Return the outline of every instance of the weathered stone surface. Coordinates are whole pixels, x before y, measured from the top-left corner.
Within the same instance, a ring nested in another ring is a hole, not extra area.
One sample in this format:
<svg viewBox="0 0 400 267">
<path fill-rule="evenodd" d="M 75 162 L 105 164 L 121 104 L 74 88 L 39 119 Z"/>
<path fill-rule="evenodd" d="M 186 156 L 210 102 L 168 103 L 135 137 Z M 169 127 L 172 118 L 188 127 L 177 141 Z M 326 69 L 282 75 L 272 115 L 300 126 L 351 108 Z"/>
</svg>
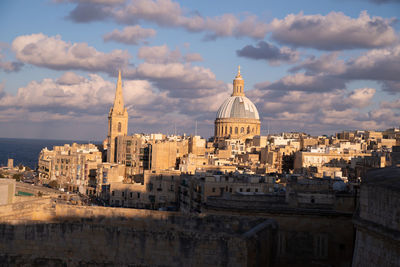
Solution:
<svg viewBox="0 0 400 267">
<path fill-rule="evenodd" d="M 259 265 L 270 266 L 273 262 L 273 243 L 276 233 L 276 224 L 271 220 L 256 218 L 211 215 L 207 216 L 189 216 L 173 213 L 143 210 L 95 207 L 87 207 L 56 204 L 51 199 L 32 203 L 22 203 L 18 208 L 29 207 L 32 213 L 25 212 L 20 218 L 9 206 L 4 213 L 0 211 L 0 261 L 6 266 L 152 266 L 255 266 Z M 11 220 L 10 214 L 15 214 Z"/>
<path fill-rule="evenodd" d="M 400 266 L 400 168 L 396 167 L 380 169 L 369 171 L 366 178 L 361 185 L 359 212 L 355 213 L 354 220 L 357 229 L 353 261 L 353 266 Z"/>
</svg>

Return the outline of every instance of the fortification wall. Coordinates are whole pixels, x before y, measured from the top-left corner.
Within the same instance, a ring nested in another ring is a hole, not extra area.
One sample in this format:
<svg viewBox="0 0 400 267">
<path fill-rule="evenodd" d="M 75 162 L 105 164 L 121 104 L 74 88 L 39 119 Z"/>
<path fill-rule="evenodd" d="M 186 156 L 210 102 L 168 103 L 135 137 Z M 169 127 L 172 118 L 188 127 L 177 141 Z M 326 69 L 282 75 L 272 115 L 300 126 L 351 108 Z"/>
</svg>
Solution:
<svg viewBox="0 0 400 267">
<path fill-rule="evenodd" d="M 278 229 L 277 240 L 275 244 L 276 250 L 276 266 L 351 266 L 354 246 L 354 240 L 355 236 L 352 218 L 352 214 L 332 212 L 332 211 L 315 210 L 312 212 L 307 212 L 302 209 L 281 210 L 269 208 L 266 204 L 263 210 L 257 208 L 253 209 L 249 206 L 247 210 L 241 209 L 231 209 L 233 208 L 221 209 L 207 210 L 207 214 L 236 214 L 240 216 L 251 216 L 264 217 L 276 221 L 278 225 Z"/>
<path fill-rule="evenodd" d="M 398 210 L 400 206 L 400 189 L 395 190 L 394 183 L 388 183 L 388 186 L 380 186 L 375 183 L 369 184 L 363 184 L 360 194 L 360 212 L 359 217 L 381 225 L 390 229 L 396 230 L 400 230 L 400 212 L 393 212 Z"/>
<path fill-rule="evenodd" d="M 353 261 L 353 266 L 400 266 L 400 168 L 393 167 L 370 171 L 361 185 L 359 210 L 355 215 L 353 220 L 357 229 L 356 238 Z"/>
<path fill-rule="evenodd" d="M 379 234 L 374 233 L 366 229 L 359 226 L 357 228 L 357 233 L 353 258 L 353 267 L 373 266 L 388 267 L 396 266 L 400 266 L 400 243 L 397 239 L 397 242 L 390 238 L 386 238 Z"/>
<path fill-rule="evenodd" d="M 153 266 L 245 266 L 254 263 L 271 266 L 273 262 L 273 246 L 276 236 L 276 225 L 272 220 L 243 218 L 226 216 L 186 216 L 176 213 L 142 210 L 96 207 L 88 207 L 57 204 L 50 200 L 23 205 L 27 208 L 31 208 L 32 212 L 21 217 L 16 216 L 11 219 L 10 214 L 16 215 L 12 207 L 8 207 L 6 212 L 0 212 L 0 261 L 6 265 L 84 266 L 125 266 L 130 265 Z"/>
</svg>

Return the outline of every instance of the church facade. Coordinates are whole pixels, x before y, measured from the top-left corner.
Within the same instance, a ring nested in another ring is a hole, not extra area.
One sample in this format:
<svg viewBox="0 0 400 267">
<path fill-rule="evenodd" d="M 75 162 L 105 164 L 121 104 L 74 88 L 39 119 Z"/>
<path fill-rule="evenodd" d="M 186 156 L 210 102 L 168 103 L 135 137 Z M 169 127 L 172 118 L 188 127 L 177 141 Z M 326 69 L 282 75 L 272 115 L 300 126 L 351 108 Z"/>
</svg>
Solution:
<svg viewBox="0 0 400 267">
<path fill-rule="evenodd" d="M 128 131 L 128 114 L 127 110 L 124 106 L 122 87 L 121 71 L 119 71 L 115 97 L 113 106 L 110 110 L 108 118 L 108 124 L 107 147 L 107 162 L 114 163 L 116 162 L 116 144 L 118 136 L 126 136 Z"/>
<path fill-rule="evenodd" d="M 215 122 L 215 129 L 214 138 L 216 142 L 226 139 L 239 139 L 244 140 L 260 134 L 260 123 L 259 114 L 254 104 L 245 96 L 244 89 L 244 81 L 241 75 L 239 66 L 237 75 L 233 81 L 233 92 L 231 96 L 225 100 L 218 110 Z"/>
</svg>

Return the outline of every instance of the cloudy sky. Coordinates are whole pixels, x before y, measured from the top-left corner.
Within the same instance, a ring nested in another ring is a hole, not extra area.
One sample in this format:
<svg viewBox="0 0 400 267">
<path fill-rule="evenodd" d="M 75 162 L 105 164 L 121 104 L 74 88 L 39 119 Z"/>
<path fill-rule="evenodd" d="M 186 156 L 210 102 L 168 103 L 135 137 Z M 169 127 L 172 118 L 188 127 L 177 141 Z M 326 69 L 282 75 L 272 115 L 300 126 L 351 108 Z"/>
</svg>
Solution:
<svg viewBox="0 0 400 267">
<path fill-rule="evenodd" d="M 400 125 L 400 27 L 398 19 L 400 12 L 400 0 L 309 0 L 253 1 L 213 0 L 191 1 L 156 0 L 46 0 L 38 1 L 6 0 L 0 3 L 0 137 L 36 138 L 82 140 L 103 140 L 106 136 L 107 115 L 113 101 L 118 70 L 122 69 L 125 101 L 129 114 L 129 133 L 141 132 L 194 133 L 197 120 L 198 133 L 206 137 L 212 136 L 216 111 L 232 90 L 232 82 L 239 64 L 245 81 L 245 93 L 256 105 L 261 116 L 262 132 L 301 131 L 313 134 L 330 134 L 344 130 L 359 129 L 383 129 Z"/>
</svg>

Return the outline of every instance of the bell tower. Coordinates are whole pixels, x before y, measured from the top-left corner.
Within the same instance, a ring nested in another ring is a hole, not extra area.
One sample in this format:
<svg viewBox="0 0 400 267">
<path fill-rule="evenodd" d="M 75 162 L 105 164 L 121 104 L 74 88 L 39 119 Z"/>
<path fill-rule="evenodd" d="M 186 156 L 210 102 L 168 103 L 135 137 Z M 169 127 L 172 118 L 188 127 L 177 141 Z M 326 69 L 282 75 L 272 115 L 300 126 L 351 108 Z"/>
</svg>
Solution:
<svg viewBox="0 0 400 267">
<path fill-rule="evenodd" d="M 119 136 L 126 136 L 128 129 L 128 113 L 126 108 L 124 108 L 124 104 L 122 88 L 121 71 L 119 71 L 117 84 L 115 97 L 113 106 L 110 110 L 108 118 L 107 153 L 107 162 L 113 163 L 115 162 L 116 148 L 116 138 Z"/>
</svg>

